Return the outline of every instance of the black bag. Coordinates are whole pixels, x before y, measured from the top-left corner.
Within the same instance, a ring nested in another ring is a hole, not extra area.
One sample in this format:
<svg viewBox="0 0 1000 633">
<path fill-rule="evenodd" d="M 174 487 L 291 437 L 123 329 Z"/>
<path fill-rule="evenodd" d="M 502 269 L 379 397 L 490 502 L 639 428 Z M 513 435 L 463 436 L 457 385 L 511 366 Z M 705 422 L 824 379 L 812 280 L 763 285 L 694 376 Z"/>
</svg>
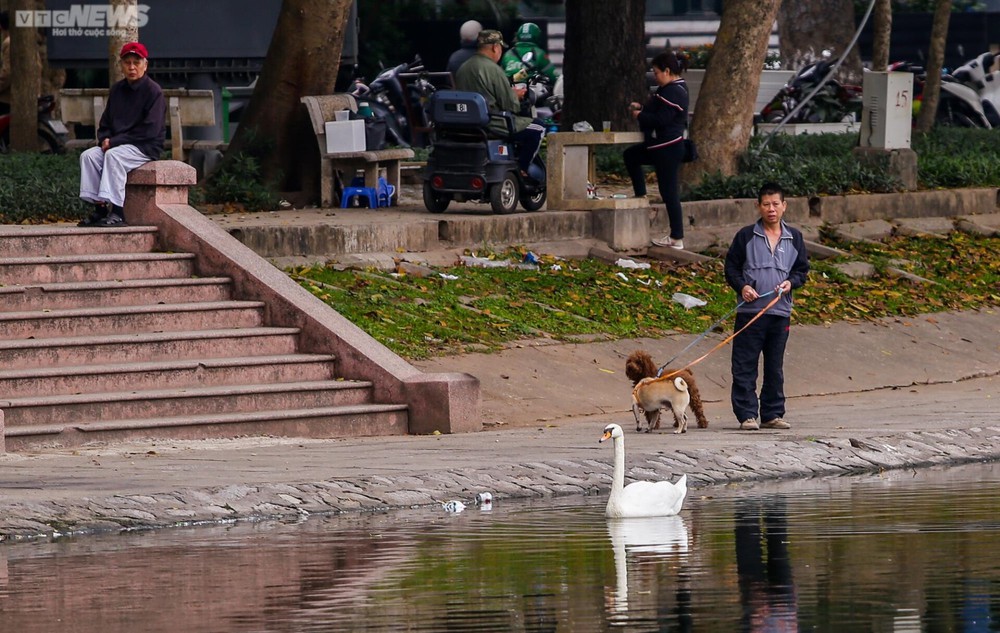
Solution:
<svg viewBox="0 0 1000 633">
<path fill-rule="evenodd" d="M 699 156 L 696 144 L 690 138 L 683 138 L 684 153 L 682 161 L 685 163 L 692 162 L 698 159 Z"/>
<path fill-rule="evenodd" d="M 366 150 L 377 150 L 384 149 L 386 145 L 386 140 L 387 124 L 384 120 L 372 118 L 365 119 Z"/>
</svg>

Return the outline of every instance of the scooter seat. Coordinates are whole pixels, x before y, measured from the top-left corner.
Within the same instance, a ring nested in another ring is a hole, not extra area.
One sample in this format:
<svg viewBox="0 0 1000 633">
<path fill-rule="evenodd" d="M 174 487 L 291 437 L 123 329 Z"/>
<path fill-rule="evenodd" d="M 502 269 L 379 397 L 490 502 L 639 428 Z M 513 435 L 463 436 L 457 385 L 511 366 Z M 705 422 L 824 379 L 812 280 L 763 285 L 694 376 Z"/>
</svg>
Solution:
<svg viewBox="0 0 1000 633">
<path fill-rule="evenodd" d="M 439 127 L 465 127 L 478 128 L 485 127 L 490 121 L 490 114 L 484 97 L 480 93 L 462 91 L 442 90 L 434 93 L 431 98 L 430 110 L 432 121 Z"/>
</svg>

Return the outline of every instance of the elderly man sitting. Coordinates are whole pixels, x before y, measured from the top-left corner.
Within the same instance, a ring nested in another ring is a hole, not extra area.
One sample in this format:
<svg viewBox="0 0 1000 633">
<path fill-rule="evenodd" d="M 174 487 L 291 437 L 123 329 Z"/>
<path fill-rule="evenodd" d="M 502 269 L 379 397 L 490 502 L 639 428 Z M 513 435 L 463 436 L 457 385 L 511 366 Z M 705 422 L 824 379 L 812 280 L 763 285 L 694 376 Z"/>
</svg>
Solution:
<svg viewBox="0 0 1000 633">
<path fill-rule="evenodd" d="M 483 94 L 491 115 L 503 111 L 514 113 L 519 110 L 519 99 L 525 95 L 526 88 L 514 89 L 498 63 L 505 46 L 501 32 L 494 30 L 482 30 L 477 39 L 478 51 L 460 67 L 455 77 L 456 90 L 475 92 Z M 528 168 L 539 149 L 545 132 L 545 127 L 540 121 L 521 116 L 515 116 L 513 140 L 516 148 L 519 167 L 523 178 L 528 178 Z M 489 130 L 504 137 L 507 133 L 504 122 L 494 119 Z"/>
<path fill-rule="evenodd" d="M 137 42 L 124 44 L 120 53 L 120 62 L 125 77 L 111 88 L 107 104 L 100 121 L 97 134 L 99 145 L 83 152 L 80 158 L 81 172 L 80 197 L 95 205 L 93 213 L 86 219 L 80 222 L 80 226 L 114 227 L 125 224 L 123 209 L 127 176 L 130 171 L 148 162 L 159 158 L 164 146 L 166 106 L 161 87 L 146 75 L 148 64 L 148 53 L 145 46 Z"/>
</svg>

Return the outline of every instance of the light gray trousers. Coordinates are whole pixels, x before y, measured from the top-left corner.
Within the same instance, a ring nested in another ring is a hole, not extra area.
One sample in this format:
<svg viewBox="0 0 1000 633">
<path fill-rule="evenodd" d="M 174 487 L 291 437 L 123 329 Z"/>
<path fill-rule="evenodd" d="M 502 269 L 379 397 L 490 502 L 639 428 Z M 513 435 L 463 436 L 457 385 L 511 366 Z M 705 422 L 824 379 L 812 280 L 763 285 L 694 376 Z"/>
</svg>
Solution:
<svg viewBox="0 0 1000 633">
<path fill-rule="evenodd" d="M 133 145 L 127 144 L 114 147 L 105 152 L 99 146 L 90 148 L 83 152 L 80 157 L 81 174 L 80 187 L 80 198 L 93 203 L 106 202 L 120 207 L 124 206 L 125 191 L 127 176 L 130 171 L 152 160 Z"/>
</svg>

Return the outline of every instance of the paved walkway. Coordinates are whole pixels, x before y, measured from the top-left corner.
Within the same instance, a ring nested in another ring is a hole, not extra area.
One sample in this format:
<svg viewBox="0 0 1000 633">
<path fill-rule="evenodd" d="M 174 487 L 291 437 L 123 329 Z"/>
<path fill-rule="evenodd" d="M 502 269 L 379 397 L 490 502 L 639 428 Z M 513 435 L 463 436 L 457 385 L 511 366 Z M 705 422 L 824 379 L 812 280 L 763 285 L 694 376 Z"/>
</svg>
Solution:
<svg viewBox="0 0 1000 633">
<path fill-rule="evenodd" d="M 432 371 L 467 371 L 482 378 L 482 415 L 488 426 L 483 432 L 463 435 L 304 441 L 267 438 L 204 442 L 161 442 L 38 454 L 0 454 L 0 540 L 136 526 L 161 527 L 192 522 L 382 509 L 473 498 L 478 491 L 492 491 L 498 504 L 509 498 L 561 494 L 608 494 L 612 448 L 596 443 L 605 424 L 616 421 L 625 427 L 629 477 L 667 480 L 687 472 L 691 486 L 780 477 L 793 477 L 1000 458 L 1000 318 L 993 310 L 866 323 L 794 327 L 787 356 L 790 431 L 738 431 L 727 403 L 726 349 L 696 368 L 711 425 L 677 437 L 668 431 L 641 436 L 632 430 L 623 358 L 640 346 L 662 360 L 683 348 L 689 337 L 566 345 L 524 345 L 496 355 L 470 355 L 423 362 L 419 366 Z"/>
</svg>

